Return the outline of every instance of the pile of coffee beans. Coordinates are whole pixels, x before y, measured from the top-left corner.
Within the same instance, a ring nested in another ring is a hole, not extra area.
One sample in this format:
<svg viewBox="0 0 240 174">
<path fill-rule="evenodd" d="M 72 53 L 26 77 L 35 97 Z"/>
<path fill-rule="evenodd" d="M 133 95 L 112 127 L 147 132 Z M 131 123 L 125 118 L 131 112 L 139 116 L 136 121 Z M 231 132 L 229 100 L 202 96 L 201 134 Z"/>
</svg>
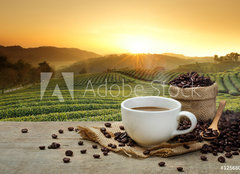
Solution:
<svg viewBox="0 0 240 174">
<path fill-rule="evenodd" d="M 175 86 L 182 88 L 186 88 L 199 87 L 203 87 L 210 86 L 215 82 L 212 82 L 210 78 L 202 76 L 201 76 L 196 72 L 192 72 L 190 73 L 182 74 L 170 81 L 169 84 Z"/>
<path fill-rule="evenodd" d="M 192 141 L 199 141 L 199 142 L 203 141 L 202 137 L 200 135 L 201 132 L 205 133 L 205 136 L 213 136 L 218 138 L 211 140 L 209 140 L 209 144 L 204 144 L 201 149 L 200 151 L 203 155 L 204 154 L 210 153 L 217 157 L 219 153 L 224 153 L 224 155 L 220 156 L 218 159 L 219 162 L 223 163 L 226 161 L 225 158 L 233 158 L 234 155 L 239 155 L 240 143 L 240 112 L 235 112 L 227 110 L 222 115 L 219 121 L 218 126 L 220 133 L 219 135 L 213 130 L 208 129 L 209 125 L 211 124 L 211 120 L 205 121 L 206 122 L 200 121 L 198 121 L 196 128 L 191 132 L 187 134 L 181 135 L 175 137 L 170 141 L 179 141 L 183 143 L 185 142 Z M 190 122 L 189 120 L 186 120 L 182 121 L 178 129 L 182 130 L 187 128 L 190 127 Z"/>
<path fill-rule="evenodd" d="M 203 136 L 206 137 L 217 137 L 219 134 L 217 130 L 213 130 L 210 128 L 207 129 L 203 131 Z"/>
</svg>

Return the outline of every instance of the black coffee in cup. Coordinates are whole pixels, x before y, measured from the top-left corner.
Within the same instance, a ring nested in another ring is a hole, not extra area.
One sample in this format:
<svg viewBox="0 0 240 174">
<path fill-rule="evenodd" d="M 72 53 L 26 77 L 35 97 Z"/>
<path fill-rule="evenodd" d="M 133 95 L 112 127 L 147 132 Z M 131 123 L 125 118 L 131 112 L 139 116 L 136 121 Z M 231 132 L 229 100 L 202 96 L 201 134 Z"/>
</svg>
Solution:
<svg viewBox="0 0 240 174">
<path fill-rule="evenodd" d="M 136 108 L 132 108 L 130 109 L 145 111 L 161 111 L 170 110 L 168 108 L 156 107 L 134 107 Z"/>
</svg>

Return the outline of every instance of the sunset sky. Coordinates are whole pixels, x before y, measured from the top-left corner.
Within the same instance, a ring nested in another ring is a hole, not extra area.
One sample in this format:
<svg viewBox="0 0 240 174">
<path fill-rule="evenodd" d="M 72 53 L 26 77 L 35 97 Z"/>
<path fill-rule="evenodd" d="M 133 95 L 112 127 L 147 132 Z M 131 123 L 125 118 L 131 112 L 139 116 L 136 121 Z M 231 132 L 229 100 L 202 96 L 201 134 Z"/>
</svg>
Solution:
<svg viewBox="0 0 240 174">
<path fill-rule="evenodd" d="M 184 54 L 190 56 L 204 56 L 217 54 L 223 55 L 232 51 L 240 52 L 240 0 L 0 0 L 0 45 L 20 45 L 24 47 L 33 47 L 47 45 L 62 47 L 74 47 L 103 54 L 130 52 L 136 53 L 140 52 L 159 53 L 170 52 Z"/>
</svg>

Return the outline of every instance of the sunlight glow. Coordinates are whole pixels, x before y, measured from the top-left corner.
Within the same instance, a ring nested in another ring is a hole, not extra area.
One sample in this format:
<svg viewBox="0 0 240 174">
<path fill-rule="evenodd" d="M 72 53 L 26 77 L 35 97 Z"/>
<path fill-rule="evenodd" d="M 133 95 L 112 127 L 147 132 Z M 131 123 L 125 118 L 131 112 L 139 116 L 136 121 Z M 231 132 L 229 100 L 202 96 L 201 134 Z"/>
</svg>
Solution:
<svg viewBox="0 0 240 174">
<path fill-rule="evenodd" d="M 140 53 L 151 53 L 155 52 L 158 45 L 154 41 L 154 40 L 147 37 L 135 36 L 130 36 L 132 37 L 123 38 L 125 39 L 124 43 L 125 49 L 131 53 L 137 54 Z"/>
</svg>

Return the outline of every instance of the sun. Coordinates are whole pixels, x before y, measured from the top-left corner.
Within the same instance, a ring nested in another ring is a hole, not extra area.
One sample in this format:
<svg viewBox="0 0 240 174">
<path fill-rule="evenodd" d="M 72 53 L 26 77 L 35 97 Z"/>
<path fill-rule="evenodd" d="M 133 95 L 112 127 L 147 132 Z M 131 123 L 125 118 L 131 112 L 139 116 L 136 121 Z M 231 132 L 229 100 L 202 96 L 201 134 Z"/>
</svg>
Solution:
<svg viewBox="0 0 240 174">
<path fill-rule="evenodd" d="M 133 38 L 133 39 L 128 41 L 128 45 L 127 48 L 130 52 L 135 54 L 140 53 L 150 53 L 151 51 L 151 44 L 150 44 L 148 39 L 144 38 Z"/>
<path fill-rule="evenodd" d="M 147 45 L 147 43 L 143 41 L 139 40 L 134 41 L 130 42 L 129 47 L 130 48 L 128 48 L 130 52 L 135 54 L 140 53 L 148 53 L 150 52 L 149 45 Z"/>
</svg>

